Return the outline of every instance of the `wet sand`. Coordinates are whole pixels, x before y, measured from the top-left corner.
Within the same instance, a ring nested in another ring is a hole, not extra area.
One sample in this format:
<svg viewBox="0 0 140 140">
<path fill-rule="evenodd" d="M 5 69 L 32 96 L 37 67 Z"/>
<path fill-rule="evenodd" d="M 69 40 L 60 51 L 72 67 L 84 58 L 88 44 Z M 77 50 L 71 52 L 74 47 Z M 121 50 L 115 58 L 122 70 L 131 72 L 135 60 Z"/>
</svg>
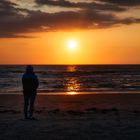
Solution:
<svg viewBox="0 0 140 140">
<path fill-rule="evenodd" d="M 39 120 L 24 120 L 22 112 L 23 103 L 23 99 L 22 95 L 0 95 L 0 140 L 42 140 L 46 139 L 51 140 L 94 140 L 92 139 L 101 140 L 125 140 L 125 139 L 129 140 L 133 139 L 138 140 L 140 139 L 140 94 L 95 94 L 91 95 L 38 95 L 36 102 L 36 110 L 35 115 Z"/>
</svg>

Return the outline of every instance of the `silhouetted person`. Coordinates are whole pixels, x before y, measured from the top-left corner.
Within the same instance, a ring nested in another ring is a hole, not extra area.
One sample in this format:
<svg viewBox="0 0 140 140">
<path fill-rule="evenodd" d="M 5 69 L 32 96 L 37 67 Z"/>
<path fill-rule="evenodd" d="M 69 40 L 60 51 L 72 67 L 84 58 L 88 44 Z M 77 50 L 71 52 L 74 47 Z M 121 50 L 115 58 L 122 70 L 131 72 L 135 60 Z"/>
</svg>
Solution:
<svg viewBox="0 0 140 140">
<path fill-rule="evenodd" d="M 37 89 L 39 85 L 38 79 L 33 70 L 33 67 L 32 66 L 28 66 L 26 67 L 26 71 L 23 75 L 22 80 L 23 87 L 24 103 L 24 115 L 25 119 L 34 119 L 33 115 L 34 109 L 34 104 L 37 92 Z"/>
</svg>

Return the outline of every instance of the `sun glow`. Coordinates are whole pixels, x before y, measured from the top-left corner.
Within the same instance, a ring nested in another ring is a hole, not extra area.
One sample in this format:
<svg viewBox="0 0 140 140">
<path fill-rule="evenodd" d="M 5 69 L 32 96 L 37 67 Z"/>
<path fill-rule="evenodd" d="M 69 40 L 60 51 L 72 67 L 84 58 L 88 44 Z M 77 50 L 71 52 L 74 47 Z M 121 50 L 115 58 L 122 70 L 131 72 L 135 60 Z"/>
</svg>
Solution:
<svg viewBox="0 0 140 140">
<path fill-rule="evenodd" d="M 67 43 L 67 45 L 69 49 L 69 50 L 73 50 L 76 49 L 77 45 L 77 42 L 74 40 L 69 40 Z"/>
</svg>

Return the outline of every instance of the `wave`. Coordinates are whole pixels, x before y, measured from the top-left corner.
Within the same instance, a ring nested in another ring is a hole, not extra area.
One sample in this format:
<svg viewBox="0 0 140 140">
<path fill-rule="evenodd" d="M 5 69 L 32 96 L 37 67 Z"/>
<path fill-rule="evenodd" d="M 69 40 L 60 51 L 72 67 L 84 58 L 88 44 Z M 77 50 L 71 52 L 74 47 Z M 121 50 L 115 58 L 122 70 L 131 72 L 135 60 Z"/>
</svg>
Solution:
<svg viewBox="0 0 140 140">
<path fill-rule="evenodd" d="M 120 91 L 118 92 L 125 91 L 132 91 L 136 92 L 140 91 L 140 65 L 76 65 L 72 66 L 66 65 L 55 65 L 51 66 L 47 65 L 37 65 L 39 66 L 34 66 L 35 71 L 39 78 L 40 83 L 39 90 L 38 88 L 39 93 L 62 92 L 111 92 Z M 23 74 L 25 70 L 25 66 L 8 66 L 10 65 L 4 66 L 0 65 L 0 93 L 13 93 L 13 92 L 17 93 L 22 92 L 22 84 L 21 79 Z"/>
</svg>

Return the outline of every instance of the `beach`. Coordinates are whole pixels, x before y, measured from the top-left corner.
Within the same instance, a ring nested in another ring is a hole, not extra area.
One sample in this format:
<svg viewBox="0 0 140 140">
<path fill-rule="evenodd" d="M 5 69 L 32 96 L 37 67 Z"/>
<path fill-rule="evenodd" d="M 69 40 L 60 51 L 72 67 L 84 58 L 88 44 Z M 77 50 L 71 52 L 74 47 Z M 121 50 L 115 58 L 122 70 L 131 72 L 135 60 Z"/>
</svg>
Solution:
<svg viewBox="0 0 140 140">
<path fill-rule="evenodd" d="M 48 139 L 51 140 L 93 140 L 91 139 L 101 140 L 105 139 L 106 140 L 125 140 L 125 139 L 129 140 L 133 139 L 137 140 L 140 139 L 140 104 L 139 100 L 140 98 L 140 94 L 126 94 L 121 93 L 117 94 L 88 94 L 66 95 L 38 95 L 36 99 L 35 110 L 35 116 L 38 120 L 24 120 L 23 115 L 23 99 L 22 95 L 15 94 L 9 95 L 1 94 L 0 97 L 0 140 L 33 140 L 31 139 L 38 140 Z"/>
</svg>

